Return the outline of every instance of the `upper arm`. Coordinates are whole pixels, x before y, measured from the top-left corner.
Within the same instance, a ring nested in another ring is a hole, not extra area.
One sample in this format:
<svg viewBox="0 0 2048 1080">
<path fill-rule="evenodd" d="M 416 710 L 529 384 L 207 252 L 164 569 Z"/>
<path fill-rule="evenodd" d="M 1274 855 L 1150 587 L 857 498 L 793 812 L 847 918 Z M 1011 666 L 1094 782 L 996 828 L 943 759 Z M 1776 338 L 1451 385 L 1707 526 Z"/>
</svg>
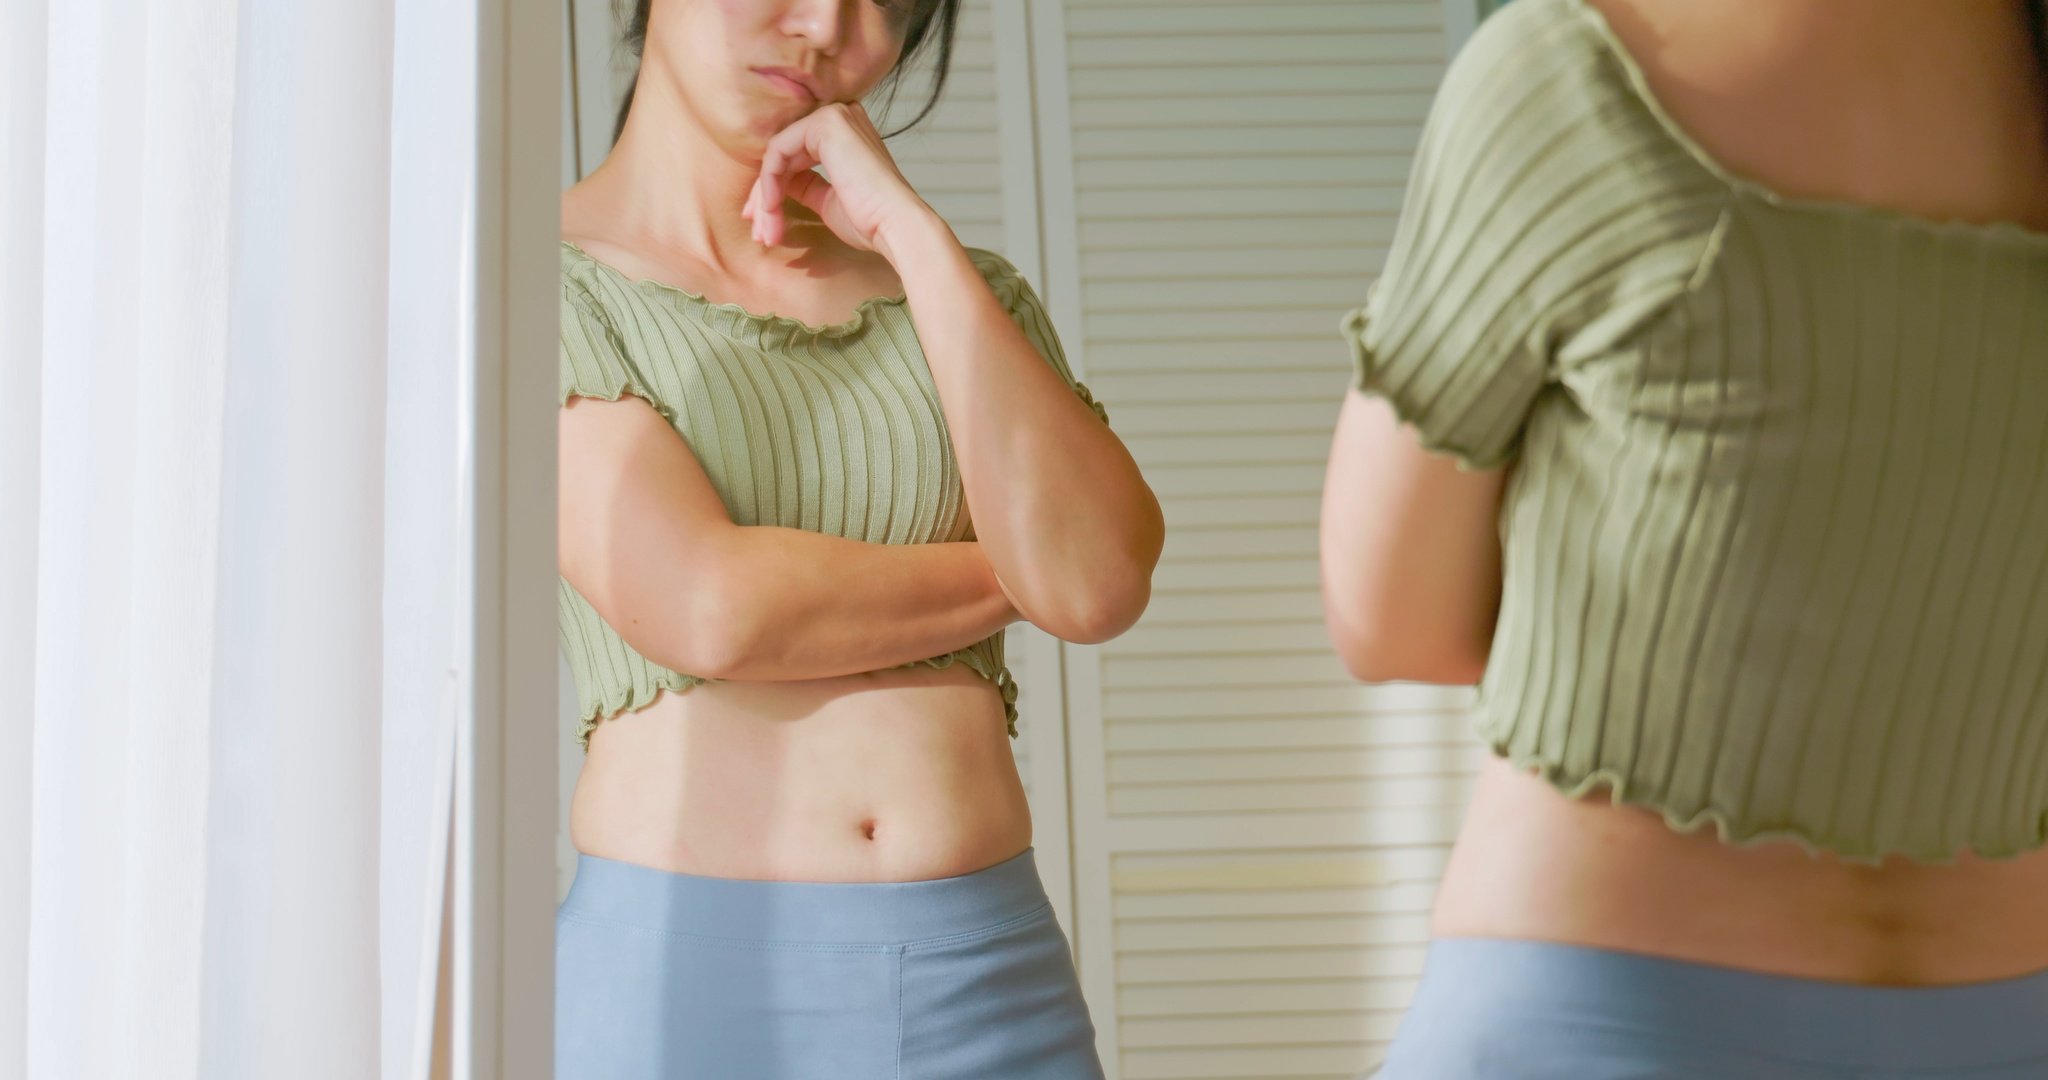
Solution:
<svg viewBox="0 0 2048 1080">
<path fill-rule="evenodd" d="M 560 574 L 627 643 L 651 661 L 674 670 L 715 678 L 729 663 L 739 635 L 726 623 L 730 605 L 720 598 L 729 576 L 718 570 L 736 527 L 711 481 L 599 316 L 566 300 L 563 312 L 561 407 L 558 416 L 558 556 Z"/>
<path fill-rule="evenodd" d="M 1500 507 L 1507 469 L 1519 458 L 1526 427 L 1542 394 L 1560 380 L 1560 360 L 1578 330 L 1610 300 L 1615 268 L 1628 262 L 1629 205 L 1615 185 L 1633 181 L 1629 170 L 1610 167 L 1628 149 L 1617 145 L 1611 103 L 1599 96 L 1593 57 L 1558 24 L 1534 25 L 1538 11 L 1496 16 L 1452 63 L 1427 120 L 1383 273 L 1339 327 L 1350 348 L 1351 372 L 1325 481 L 1321 543 L 1326 623 L 1349 668 L 1360 678 L 1471 682 L 1482 673 L 1501 594 Z"/>
<path fill-rule="evenodd" d="M 1079 643 L 1097 643 L 1122 632 L 1141 616 L 1151 598 L 1151 573 L 1163 541 L 1164 525 L 1156 496 L 1129 463 L 1128 451 L 1121 448 L 1115 468 L 1137 482 L 1123 485 L 1124 497 L 1115 501 L 1100 529 L 1082 530 L 1104 543 L 1067 546 L 1070 573 L 1057 575 L 1057 586 L 1047 577 L 1031 575 L 1041 587 L 1028 589 L 1019 609 L 1027 608 L 1026 617 L 1064 639 Z M 1003 308 L 1033 348 L 1106 427 L 1110 422 L 1109 410 L 1074 372 L 1042 299 L 1027 278 L 1004 256 L 984 249 L 969 248 L 969 254 Z M 1070 613 L 1061 619 L 1048 614 L 1055 606 Z M 991 559 L 1000 563 L 1004 555 L 991 548 Z M 1021 572 L 1005 588 L 1028 575 Z M 1058 531 L 1071 534 L 1075 530 L 1064 526 Z M 1051 602 L 1054 591 L 1062 598 Z"/>
<path fill-rule="evenodd" d="M 1385 401 L 1354 390 L 1344 395 L 1324 485 L 1320 532 L 1324 621 L 1349 673 L 1364 681 L 1409 680 L 1453 684 L 1475 683 L 1483 670 L 1499 601 L 1501 556 L 1494 530 L 1506 471 L 1462 469 L 1452 457 L 1431 452 Z"/>
<path fill-rule="evenodd" d="M 1106 407 L 1096 399 L 1089 387 L 1075 377 L 1049 314 L 1037 292 L 1017 268 L 1002 255 L 983 249 L 970 249 L 970 254 L 1006 311 L 1038 353 L 1106 425 L 1110 421 Z"/>
</svg>

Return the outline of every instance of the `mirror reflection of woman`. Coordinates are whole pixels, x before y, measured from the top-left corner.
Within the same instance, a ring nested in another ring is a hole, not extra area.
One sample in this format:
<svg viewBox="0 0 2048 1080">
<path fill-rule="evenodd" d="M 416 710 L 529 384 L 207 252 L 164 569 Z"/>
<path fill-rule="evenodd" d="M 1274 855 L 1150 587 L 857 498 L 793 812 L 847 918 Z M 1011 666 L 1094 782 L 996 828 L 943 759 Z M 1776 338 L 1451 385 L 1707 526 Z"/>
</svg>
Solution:
<svg viewBox="0 0 2048 1080">
<path fill-rule="evenodd" d="M 1345 323 L 1358 367 L 1341 415 L 1325 493 L 1323 560 L 1329 626 L 1353 673 L 1364 679 L 1480 684 L 1477 727 L 1490 748 L 1436 900 L 1422 983 L 1381 1074 L 1388 1080 L 1925 1077 L 2018 1080 L 2048 1076 L 2048 478 L 2048 12 L 2040 0 L 1845 3 L 1824 0 L 1513 0 L 1482 27 L 1451 67 L 1434 106 L 1384 276 Z"/>
<path fill-rule="evenodd" d="M 1021 618 L 1069 642 L 1104 642 L 1144 611 L 1164 532 L 1157 502 L 1086 386 L 1075 381 L 1037 293 L 1005 257 L 964 245 L 899 172 L 864 101 L 930 52 L 942 82 L 958 14 L 952 0 L 640 0 L 628 37 L 643 59 L 610 157 L 562 198 L 561 639 L 577 678 L 587 752 L 571 806 L 578 875 L 558 915 L 557 1077 L 1083 1078 L 1102 1074 L 1069 950 L 1031 860 L 1030 819 L 1012 753 L 1017 688 L 1003 660 L 1003 631 Z"/>
</svg>

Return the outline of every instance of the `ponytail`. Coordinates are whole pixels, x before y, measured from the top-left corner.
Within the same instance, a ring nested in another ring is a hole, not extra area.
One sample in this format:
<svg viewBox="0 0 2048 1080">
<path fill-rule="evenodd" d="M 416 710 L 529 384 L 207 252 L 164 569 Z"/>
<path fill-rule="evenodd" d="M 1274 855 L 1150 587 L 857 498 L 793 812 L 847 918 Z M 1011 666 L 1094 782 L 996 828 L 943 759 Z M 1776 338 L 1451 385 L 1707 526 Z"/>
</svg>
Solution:
<svg viewBox="0 0 2048 1080">
<path fill-rule="evenodd" d="M 631 107 L 640 69 L 639 59 L 643 52 L 652 0 L 634 0 L 634 8 L 627 21 L 622 41 L 622 46 L 636 58 L 633 78 L 628 83 L 616 117 L 613 139 L 614 146 L 622 133 Z"/>
</svg>

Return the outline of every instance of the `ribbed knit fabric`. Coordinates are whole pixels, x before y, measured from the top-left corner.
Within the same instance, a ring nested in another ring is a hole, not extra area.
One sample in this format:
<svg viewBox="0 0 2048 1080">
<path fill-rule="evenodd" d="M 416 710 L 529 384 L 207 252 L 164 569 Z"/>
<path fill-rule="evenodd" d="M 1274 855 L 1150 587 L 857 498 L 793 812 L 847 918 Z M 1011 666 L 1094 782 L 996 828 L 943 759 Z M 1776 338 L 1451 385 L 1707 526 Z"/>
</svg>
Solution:
<svg viewBox="0 0 2048 1080">
<path fill-rule="evenodd" d="M 774 314 L 760 315 L 664 283 L 629 278 L 566 241 L 561 244 L 562 314 L 559 395 L 615 400 L 628 393 L 645 399 L 675 428 L 704 469 L 736 524 L 797 528 L 875 543 L 922 543 L 973 540 L 974 533 L 939 397 L 903 296 L 870 298 L 845 322 L 819 327 Z M 604 718 L 651 704 L 658 690 L 681 691 L 708 679 L 661 666 L 636 652 L 564 578 L 559 583 L 559 636 L 577 684 L 581 717 L 576 738 L 586 749 L 590 731 Z M 1012 264 L 994 252 L 967 249 L 1003 305 L 1041 354 L 1106 423 L 1108 413 L 1072 375 L 1054 329 L 1035 291 Z M 1010 735 L 1015 736 L 1017 686 L 1005 663 L 1002 631 L 955 652 L 899 665 L 944 668 L 958 661 L 994 683 L 1002 696 Z"/>
<path fill-rule="evenodd" d="M 1577 797 L 1605 783 L 1616 801 L 1653 807 L 1684 832 L 1712 823 L 1729 843 L 1783 837 L 1863 863 L 1894 853 L 1944 863 L 1965 849 L 2002 858 L 2048 843 L 2048 236 L 2017 225 L 1943 222 L 1863 205 L 1782 196 L 1726 171 L 1673 122 L 1600 14 L 1581 0 L 1518 0 L 1485 24 L 1451 66 L 1430 117 L 1385 273 L 1343 325 L 1355 362 L 1353 386 L 1387 399 L 1429 445 L 1473 469 L 1512 465 L 1501 518 L 1505 581 L 1496 634 L 1479 695 L 1478 729 L 1495 751 Z"/>
</svg>

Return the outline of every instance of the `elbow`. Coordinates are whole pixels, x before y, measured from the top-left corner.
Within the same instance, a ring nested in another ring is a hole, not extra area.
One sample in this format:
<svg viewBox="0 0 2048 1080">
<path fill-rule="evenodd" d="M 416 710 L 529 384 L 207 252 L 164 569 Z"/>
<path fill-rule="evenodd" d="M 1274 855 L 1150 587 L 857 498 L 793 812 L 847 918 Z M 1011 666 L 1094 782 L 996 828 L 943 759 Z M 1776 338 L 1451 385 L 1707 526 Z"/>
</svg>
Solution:
<svg viewBox="0 0 2048 1080">
<path fill-rule="evenodd" d="M 1148 574 L 1119 589 L 1095 593 L 1077 608 L 1066 621 L 1065 632 L 1055 635 L 1077 644 L 1100 644 L 1116 638 L 1134 626 L 1149 605 L 1150 583 Z"/>
<path fill-rule="evenodd" d="M 1364 683 L 1411 682 L 1460 686 L 1478 684 L 1485 672 L 1488 650 L 1478 643 L 1403 631 L 1398 628 L 1333 617 L 1326 619 L 1331 638 L 1346 672 L 1351 678 Z"/>
<path fill-rule="evenodd" d="M 666 605 L 650 622 L 662 628 L 642 654 L 651 662 L 674 671 L 706 679 L 725 680 L 743 677 L 753 656 L 757 638 L 751 629 L 756 621 L 746 616 L 750 608 L 721 585 L 693 585 L 687 597 Z"/>
<path fill-rule="evenodd" d="M 1082 636 L 1071 640 L 1086 644 L 1099 644 L 1116 638 L 1134 626 L 1148 609 L 1152 593 L 1152 578 L 1164 548 L 1164 523 L 1156 498 L 1145 499 L 1149 511 L 1144 525 L 1131 541 L 1117 573 L 1108 576 L 1091 594 L 1094 602 L 1083 609 L 1083 619 L 1079 628 Z"/>
<path fill-rule="evenodd" d="M 1456 686 L 1478 685 L 1484 674 L 1485 662 L 1483 657 L 1476 659 L 1468 655 L 1435 652 L 1413 653 L 1381 649 L 1365 650 L 1352 649 L 1341 653 L 1345 668 L 1353 679 L 1365 683 L 1410 682 Z"/>
<path fill-rule="evenodd" d="M 1100 644 L 1118 637 L 1138 622 L 1149 605 L 1151 594 L 1150 571 L 1142 567 L 1134 567 L 1129 572 L 1079 583 L 1072 593 L 1026 614 L 1031 622 L 1061 640 L 1076 644 Z"/>
<path fill-rule="evenodd" d="M 1147 488 L 1144 503 L 1147 510 L 1143 525 L 1129 544 L 1129 552 L 1119 572 L 1097 583 L 1080 609 L 1075 635 L 1066 639 L 1081 644 L 1099 644 L 1116 638 L 1134 626 L 1148 609 L 1152 593 L 1152 576 L 1162 555 L 1164 544 L 1164 520 L 1157 501 Z"/>
<path fill-rule="evenodd" d="M 1024 613 L 1029 621 L 1064 641 L 1076 644 L 1100 644 L 1118 637 L 1136 624 L 1148 609 L 1152 593 L 1152 576 L 1163 549 L 1163 526 L 1156 527 L 1118 556 L 1103 558 L 1101 572 L 1073 574 L 1063 585 L 1063 594 Z"/>
</svg>

